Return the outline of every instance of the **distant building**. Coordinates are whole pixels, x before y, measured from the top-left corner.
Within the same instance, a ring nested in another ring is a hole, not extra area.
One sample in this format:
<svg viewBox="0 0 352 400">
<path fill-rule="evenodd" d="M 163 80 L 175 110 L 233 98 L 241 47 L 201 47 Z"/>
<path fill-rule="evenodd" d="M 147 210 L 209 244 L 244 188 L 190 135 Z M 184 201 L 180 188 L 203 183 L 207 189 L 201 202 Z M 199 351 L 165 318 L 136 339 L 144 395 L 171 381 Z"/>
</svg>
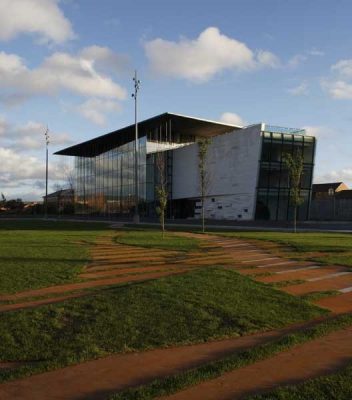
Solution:
<svg viewBox="0 0 352 400">
<path fill-rule="evenodd" d="M 348 186 L 342 182 L 335 182 L 333 183 L 313 184 L 312 189 L 312 199 L 310 216 L 312 220 L 336 220 L 347 221 L 352 220 L 352 190 L 348 188 Z"/>
<path fill-rule="evenodd" d="M 337 193 L 348 189 L 348 186 L 342 182 L 332 182 L 334 183 L 329 183 L 313 184 L 312 187 L 312 199 L 317 199 L 328 198 L 329 196 L 333 196 Z"/>
<path fill-rule="evenodd" d="M 143 216 L 155 216 L 156 201 L 155 188 L 158 182 L 158 169 L 156 165 L 156 154 L 161 152 L 165 153 L 165 166 L 168 183 L 169 201 L 168 218 L 200 218 L 200 194 L 197 139 L 212 138 L 208 153 L 207 166 L 209 173 L 209 182 L 205 205 L 205 214 L 207 219 L 244 220 L 264 219 L 269 220 L 287 220 L 292 218 L 288 172 L 284 162 L 284 154 L 300 151 L 304 159 L 304 173 L 301 185 L 301 192 L 304 202 L 299 208 L 298 219 L 308 220 L 315 150 L 315 137 L 307 136 L 304 130 L 299 129 L 278 127 L 262 123 L 245 127 L 237 126 L 170 113 L 165 113 L 139 123 L 139 207 Z M 135 206 L 134 144 L 135 126 L 131 125 L 121 129 L 62 150 L 55 154 L 75 157 L 76 183 L 76 213 L 106 215 L 110 216 L 131 215 Z"/>
<path fill-rule="evenodd" d="M 74 190 L 72 189 L 62 189 L 49 194 L 48 194 L 47 198 L 48 206 L 51 211 L 59 212 L 63 212 L 66 209 L 72 208 L 74 204 Z M 47 196 L 43 196 L 43 201 L 45 204 L 46 197 Z"/>
</svg>

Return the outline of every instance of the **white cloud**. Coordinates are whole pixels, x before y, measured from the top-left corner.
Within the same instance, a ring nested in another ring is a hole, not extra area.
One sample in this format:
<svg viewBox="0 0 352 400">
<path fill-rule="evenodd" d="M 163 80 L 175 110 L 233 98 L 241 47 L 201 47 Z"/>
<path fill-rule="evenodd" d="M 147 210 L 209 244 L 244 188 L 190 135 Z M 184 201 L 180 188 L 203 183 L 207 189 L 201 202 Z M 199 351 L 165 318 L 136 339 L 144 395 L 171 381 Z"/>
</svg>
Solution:
<svg viewBox="0 0 352 400">
<path fill-rule="evenodd" d="M 91 98 L 85 102 L 80 105 L 77 109 L 79 113 L 87 119 L 94 123 L 98 125 L 105 125 L 106 121 L 106 114 L 121 111 L 121 106 L 112 100 L 106 100 L 95 98 Z"/>
<path fill-rule="evenodd" d="M 20 154 L 13 150 L 0 147 L 0 157 L 1 161 L 0 168 L 0 174 L 3 179 L 14 182 L 23 179 L 35 179 L 42 178 L 45 170 L 45 165 L 43 166 L 41 162 L 35 157 L 30 156 L 28 157 L 24 157 Z"/>
<path fill-rule="evenodd" d="M 308 88 L 308 86 L 306 82 L 302 82 L 301 84 L 295 87 L 288 89 L 288 92 L 293 95 L 296 96 L 307 95 L 309 91 Z"/>
<path fill-rule="evenodd" d="M 321 84 L 322 88 L 327 91 L 332 98 L 339 99 L 352 99 L 352 81 L 351 83 L 352 75 L 352 59 L 345 59 L 339 61 L 335 64 L 331 66 L 331 70 L 336 74 L 334 79 L 322 79 Z"/>
<path fill-rule="evenodd" d="M 94 96 L 106 98 L 122 100 L 126 97 L 126 90 L 119 85 L 108 76 L 99 70 L 106 67 L 113 59 L 115 63 L 118 56 L 106 48 L 101 48 L 95 46 L 86 49 L 74 56 L 67 53 L 57 52 L 46 58 L 42 64 L 37 68 L 29 69 L 22 58 L 14 54 L 9 54 L 4 52 L 0 52 L 0 87 L 6 90 L 5 96 L 29 97 L 35 95 L 53 95 L 62 90 L 66 90 L 78 95 L 87 96 Z"/>
<path fill-rule="evenodd" d="M 107 47 L 92 45 L 93 46 L 86 47 L 81 50 L 79 54 L 81 58 L 89 60 L 99 65 L 102 70 L 108 72 L 121 72 L 125 71 L 129 63 L 129 59 L 128 56 L 121 54 L 117 54 Z"/>
<path fill-rule="evenodd" d="M 241 126 L 243 126 L 247 125 L 246 121 L 241 118 L 238 114 L 230 112 L 224 112 L 220 117 L 220 121 L 226 124 Z"/>
<path fill-rule="evenodd" d="M 272 68 L 276 68 L 280 67 L 281 64 L 279 58 L 274 54 L 268 51 L 259 50 L 257 55 L 257 59 L 260 65 L 267 66 Z"/>
<path fill-rule="evenodd" d="M 12 124 L 6 120 L 3 116 L 0 116 L 0 135 L 2 146 L 7 149 L 14 150 L 18 153 L 20 152 L 40 149 L 44 149 L 45 144 L 44 139 L 44 133 L 46 129 L 45 125 L 39 122 L 33 121 L 28 121 L 27 123 L 20 125 Z M 51 146 L 66 145 L 73 143 L 68 133 L 50 132 L 50 142 Z"/>
<path fill-rule="evenodd" d="M 326 53 L 318 49 L 314 48 L 313 48 L 307 52 L 309 55 L 314 56 L 324 56 L 325 54 Z"/>
<path fill-rule="evenodd" d="M 335 71 L 341 75 L 342 75 L 347 78 L 352 78 L 352 59 L 344 59 L 346 60 L 341 60 L 335 64 L 330 68 L 334 71 Z"/>
<path fill-rule="evenodd" d="M 62 43 L 74 37 L 75 36 L 70 22 L 64 15 L 62 11 L 59 7 L 59 0 L 0 0 L 0 40 L 7 41 L 14 38 L 19 35 L 24 33 L 35 34 L 39 36 L 41 42 L 49 42 Z"/>
<path fill-rule="evenodd" d="M 306 56 L 302 54 L 298 54 L 289 59 L 288 64 L 289 67 L 294 68 L 295 68 L 307 60 L 307 56 Z"/>
<path fill-rule="evenodd" d="M 177 78 L 181 78 L 198 82 L 205 82 L 224 70 L 246 71 L 251 70 L 259 66 L 277 66 L 278 58 L 273 54 L 269 52 L 260 50 L 256 55 L 246 44 L 220 33 L 219 29 L 215 27 L 208 27 L 195 39 L 182 38 L 177 42 L 170 41 L 159 38 L 149 41 L 144 44 L 145 51 L 151 67 L 154 72 L 158 74 Z"/>
<path fill-rule="evenodd" d="M 303 129 L 305 129 L 308 136 L 313 136 L 319 139 L 323 138 L 326 139 L 331 138 L 335 135 L 333 134 L 337 131 L 334 131 L 329 128 L 322 126 L 304 126 Z"/>
<path fill-rule="evenodd" d="M 338 182 L 342 181 L 346 183 L 347 182 L 348 184 L 348 182 L 352 183 L 352 166 L 348 167 L 337 170 L 333 170 L 331 171 L 318 176 L 314 179 L 314 183 L 334 182 Z"/>
<path fill-rule="evenodd" d="M 327 90 L 331 97 L 332 97 L 336 99 L 352 99 L 352 84 L 342 80 L 339 80 L 335 81 L 322 81 L 321 85 L 322 85 L 323 89 Z"/>
<path fill-rule="evenodd" d="M 0 146 L 0 192 L 3 192 L 9 199 L 20 197 L 28 200 L 39 199 L 45 194 L 43 189 L 45 182 L 45 159 L 34 155 L 30 155 L 37 146 L 35 145 L 32 149 L 27 148 L 25 153 L 21 152 L 28 141 L 35 143 L 35 138 L 24 136 L 21 140 L 21 145 L 7 148 Z M 49 182 L 51 187 L 55 183 L 66 183 L 67 178 L 66 171 L 62 164 L 62 160 L 55 158 L 49 158 Z M 44 151 L 44 144 L 41 146 Z"/>
</svg>

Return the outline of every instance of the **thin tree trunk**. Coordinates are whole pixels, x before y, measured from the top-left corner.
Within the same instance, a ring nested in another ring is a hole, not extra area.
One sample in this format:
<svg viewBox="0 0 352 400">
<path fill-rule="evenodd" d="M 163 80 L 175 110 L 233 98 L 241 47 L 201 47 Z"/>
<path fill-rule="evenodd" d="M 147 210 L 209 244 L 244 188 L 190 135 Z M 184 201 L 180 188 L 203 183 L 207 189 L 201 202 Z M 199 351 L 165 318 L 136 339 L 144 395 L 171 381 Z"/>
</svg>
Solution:
<svg viewBox="0 0 352 400">
<path fill-rule="evenodd" d="M 202 231 L 204 234 L 205 230 L 205 217 L 204 202 L 204 196 L 202 199 Z"/>
<path fill-rule="evenodd" d="M 297 206 L 295 206 L 294 209 L 294 233 L 298 232 L 297 231 Z"/>
</svg>

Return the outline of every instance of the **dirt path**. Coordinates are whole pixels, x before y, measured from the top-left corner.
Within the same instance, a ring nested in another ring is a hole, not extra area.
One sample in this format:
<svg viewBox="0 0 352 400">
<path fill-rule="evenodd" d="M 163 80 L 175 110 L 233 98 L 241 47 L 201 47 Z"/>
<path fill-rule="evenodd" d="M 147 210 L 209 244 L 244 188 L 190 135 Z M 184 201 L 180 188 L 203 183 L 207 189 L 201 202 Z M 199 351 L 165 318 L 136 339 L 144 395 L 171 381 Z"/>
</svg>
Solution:
<svg viewBox="0 0 352 400">
<path fill-rule="evenodd" d="M 91 289 L 99 287 L 104 287 L 123 283 L 144 281 L 173 275 L 182 274 L 190 270 L 187 268 L 180 268 L 162 272 L 151 272 L 147 274 L 143 273 L 135 275 L 129 275 L 104 279 L 95 280 L 73 284 L 61 285 L 35 290 L 23 292 L 5 297 L 2 299 L 13 301 L 24 299 L 28 297 L 37 297 L 49 295 L 54 295 L 62 293 L 85 289 Z M 47 298 L 35 300 L 31 300 L 20 303 L 9 304 L 0 306 L 0 312 L 26 308 L 31 308 L 45 304 L 56 303 L 70 298 L 87 296 L 91 294 L 89 291 L 60 297 Z"/>
<path fill-rule="evenodd" d="M 191 388 L 160 399 L 177 400 L 229 400 L 242 399 L 249 395 L 271 390 L 278 386 L 297 383 L 315 377 L 330 373 L 344 366 L 352 360 L 352 327 L 348 329 L 332 333 L 325 337 L 302 345 L 281 353 L 273 357 L 233 371 L 213 380 L 207 381 Z"/>
<path fill-rule="evenodd" d="M 280 337 L 286 334 L 318 323 L 321 319 L 312 322 L 297 324 L 283 329 L 237 338 L 194 345 L 154 350 L 138 353 L 115 355 L 100 359 L 10 382 L 0 384 L 0 400 L 32 400 L 36 399 L 55 400 L 106 400 L 108 395 L 128 387 L 137 386 L 151 381 L 157 378 L 165 377 L 202 364 L 222 358 L 228 354 L 258 345 Z M 201 397 L 194 397 L 194 399 L 201 399 Z"/>
</svg>

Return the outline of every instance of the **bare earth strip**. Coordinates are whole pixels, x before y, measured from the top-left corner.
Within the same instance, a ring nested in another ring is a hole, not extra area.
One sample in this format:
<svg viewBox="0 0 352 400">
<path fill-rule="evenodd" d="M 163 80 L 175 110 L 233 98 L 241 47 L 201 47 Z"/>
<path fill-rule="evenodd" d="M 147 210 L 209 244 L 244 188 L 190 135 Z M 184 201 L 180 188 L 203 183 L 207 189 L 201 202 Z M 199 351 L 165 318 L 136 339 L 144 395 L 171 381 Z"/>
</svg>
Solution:
<svg viewBox="0 0 352 400">
<path fill-rule="evenodd" d="M 107 396 L 125 388 L 147 383 L 157 378 L 162 378 L 205 363 L 219 359 L 231 353 L 249 348 L 278 338 L 290 332 L 316 324 L 319 320 L 303 324 L 299 324 L 283 329 L 237 338 L 211 342 L 201 344 L 154 350 L 138 353 L 132 353 L 112 356 L 53 371 L 6 383 L 0 385 L 0 400 L 32 400 L 36 399 L 55 400 L 106 400 Z M 193 399 L 200 399 L 203 397 L 193 397 Z"/>
<path fill-rule="evenodd" d="M 188 400 L 192 399 L 213 400 L 229 400 L 242 399 L 249 395 L 271 390 L 278 386 L 297 383 L 315 377 L 330 373 L 344 366 L 352 360 L 352 327 L 348 329 L 332 333 L 325 337 L 302 345 L 281 353 L 273 357 L 223 375 L 216 379 L 205 382 L 191 388 L 167 397 L 168 400 Z"/>
<path fill-rule="evenodd" d="M 186 272 L 188 270 L 180 268 L 180 269 L 171 271 L 154 273 L 133 275 L 104 279 L 94 280 L 86 282 L 49 287 L 47 288 L 23 292 L 13 295 L 5 296 L 1 299 L 12 301 L 28 297 L 35 297 L 44 296 L 50 294 L 55 294 L 84 289 L 130 282 L 143 281 L 149 280 L 171 275 L 174 275 Z M 9 310 L 12 305 L 11 309 L 26 308 L 26 303 L 30 307 L 34 307 L 35 305 L 48 304 L 50 303 L 50 299 L 46 299 L 46 301 L 42 303 L 43 300 L 33 301 L 8 305 L 0 306 L 0 312 Z M 58 302 L 58 298 L 53 298 L 51 302 Z M 74 295 L 65 297 L 64 299 L 74 297 Z M 88 291 L 85 295 L 89 295 Z M 84 295 L 85 294 L 81 294 L 80 297 Z"/>
</svg>

